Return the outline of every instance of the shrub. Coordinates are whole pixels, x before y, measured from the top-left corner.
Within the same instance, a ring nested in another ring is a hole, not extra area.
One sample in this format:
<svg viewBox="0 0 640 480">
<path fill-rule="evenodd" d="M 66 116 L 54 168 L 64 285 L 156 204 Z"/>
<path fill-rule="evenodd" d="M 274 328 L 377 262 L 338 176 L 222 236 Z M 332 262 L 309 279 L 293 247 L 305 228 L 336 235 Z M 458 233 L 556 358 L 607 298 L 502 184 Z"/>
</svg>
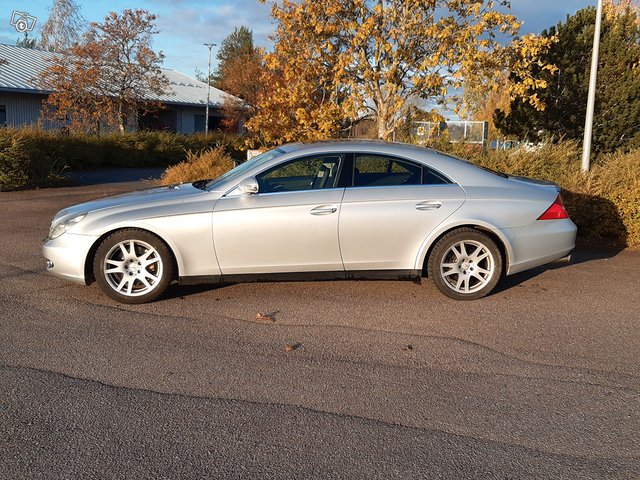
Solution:
<svg viewBox="0 0 640 480">
<path fill-rule="evenodd" d="M 217 148 L 209 149 L 199 154 L 195 154 L 190 151 L 187 154 L 187 159 L 174 166 L 168 168 L 163 174 L 159 182 L 162 185 L 167 185 L 179 183 L 192 182 L 198 180 L 216 178 L 232 168 L 235 164 L 222 146 Z"/>
<path fill-rule="evenodd" d="M 6 188 L 15 188 L 27 184 L 29 180 L 29 171 L 31 160 L 25 148 L 24 143 L 21 138 L 3 136 L 0 139 L 0 185 Z"/>
<path fill-rule="evenodd" d="M 7 129 L 0 129 L 0 190 L 14 189 L 37 186 L 48 186 L 60 184 L 66 181 L 61 175 L 65 167 L 53 150 L 49 152 L 40 148 L 39 142 L 31 142 L 32 137 L 24 132 L 16 133 Z"/>
<path fill-rule="evenodd" d="M 627 153 L 615 153 L 607 155 L 595 167 L 588 182 L 583 182 L 575 186 L 576 190 L 580 189 L 598 197 L 608 200 L 615 206 L 617 218 L 611 215 L 602 215 L 597 217 L 600 229 L 607 228 L 607 233 L 610 231 L 617 232 L 617 239 L 621 241 L 626 240 L 626 245 L 640 249 L 640 149 Z M 597 233 L 601 230 L 593 228 L 588 233 Z M 593 213 L 589 213 L 592 217 L 596 217 Z"/>
</svg>

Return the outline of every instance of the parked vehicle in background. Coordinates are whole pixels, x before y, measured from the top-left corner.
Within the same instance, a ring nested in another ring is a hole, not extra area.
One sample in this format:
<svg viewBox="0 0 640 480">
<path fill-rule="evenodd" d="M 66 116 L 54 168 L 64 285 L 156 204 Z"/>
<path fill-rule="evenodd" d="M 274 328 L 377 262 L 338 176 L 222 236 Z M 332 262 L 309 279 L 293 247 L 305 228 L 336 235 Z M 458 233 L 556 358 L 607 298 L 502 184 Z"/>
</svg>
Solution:
<svg viewBox="0 0 640 480">
<path fill-rule="evenodd" d="M 107 296 L 124 303 L 144 303 L 158 298 L 173 280 L 185 284 L 274 280 L 383 278 L 396 279 L 419 279 L 426 274 L 446 296 L 460 300 L 476 299 L 488 295 L 502 277 L 567 257 L 574 248 L 576 229 L 563 206 L 557 184 L 492 172 L 455 157 L 422 147 L 366 140 L 290 144 L 267 151 L 215 179 L 150 189 L 96 200 L 65 208 L 54 217 L 43 250 L 50 273 L 85 285 L 95 280 Z"/>
</svg>

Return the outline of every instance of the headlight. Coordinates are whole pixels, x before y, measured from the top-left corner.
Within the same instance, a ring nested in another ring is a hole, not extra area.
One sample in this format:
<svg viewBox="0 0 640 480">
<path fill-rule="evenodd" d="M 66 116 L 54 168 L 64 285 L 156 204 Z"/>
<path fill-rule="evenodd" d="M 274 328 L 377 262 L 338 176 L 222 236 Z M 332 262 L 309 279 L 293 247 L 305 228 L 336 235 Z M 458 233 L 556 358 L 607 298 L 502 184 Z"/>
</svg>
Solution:
<svg viewBox="0 0 640 480">
<path fill-rule="evenodd" d="M 60 236 L 76 224 L 83 220 L 88 214 L 84 213 L 56 225 L 50 228 L 49 237 L 50 239 L 54 239 Z"/>
</svg>

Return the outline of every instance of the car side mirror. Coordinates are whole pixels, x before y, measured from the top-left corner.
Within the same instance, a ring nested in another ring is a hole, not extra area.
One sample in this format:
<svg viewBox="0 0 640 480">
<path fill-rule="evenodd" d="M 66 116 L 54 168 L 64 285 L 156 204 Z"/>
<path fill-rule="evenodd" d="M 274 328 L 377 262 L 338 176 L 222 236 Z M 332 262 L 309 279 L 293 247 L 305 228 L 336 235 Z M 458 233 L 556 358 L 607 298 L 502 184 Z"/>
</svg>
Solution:
<svg viewBox="0 0 640 480">
<path fill-rule="evenodd" d="M 229 194 L 230 196 L 249 195 L 255 194 L 259 192 L 259 187 L 257 181 L 254 177 L 250 177 L 245 179 L 237 185 L 235 189 L 232 190 Z"/>
</svg>

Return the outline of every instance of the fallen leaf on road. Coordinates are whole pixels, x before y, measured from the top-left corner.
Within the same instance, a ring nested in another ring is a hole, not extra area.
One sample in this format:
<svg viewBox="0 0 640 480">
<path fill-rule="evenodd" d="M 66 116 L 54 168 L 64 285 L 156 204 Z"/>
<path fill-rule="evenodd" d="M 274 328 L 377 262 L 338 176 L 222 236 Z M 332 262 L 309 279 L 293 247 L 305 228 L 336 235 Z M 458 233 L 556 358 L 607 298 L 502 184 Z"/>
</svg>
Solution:
<svg viewBox="0 0 640 480">
<path fill-rule="evenodd" d="M 298 342 L 299 343 L 290 343 L 286 344 L 284 349 L 286 353 L 287 352 L 290 352 L 303 348 L 303 344 Z"/>
<path fill-rule="evenodd" d="M 266 314 L 260 313 L 259 312 L 256 316 L 256 320 L 264 322 L 271 322 L 271 323 L 275 322 L 275 318 L 272 314 L 264 313 Z"/>
<path fill-rule="evenodd" d="M 409 344 L 403 347 L 402 348 L 403 351 L 412 351 L 414 347 L 412 346 L 414 345 Z"/>
</svg>

